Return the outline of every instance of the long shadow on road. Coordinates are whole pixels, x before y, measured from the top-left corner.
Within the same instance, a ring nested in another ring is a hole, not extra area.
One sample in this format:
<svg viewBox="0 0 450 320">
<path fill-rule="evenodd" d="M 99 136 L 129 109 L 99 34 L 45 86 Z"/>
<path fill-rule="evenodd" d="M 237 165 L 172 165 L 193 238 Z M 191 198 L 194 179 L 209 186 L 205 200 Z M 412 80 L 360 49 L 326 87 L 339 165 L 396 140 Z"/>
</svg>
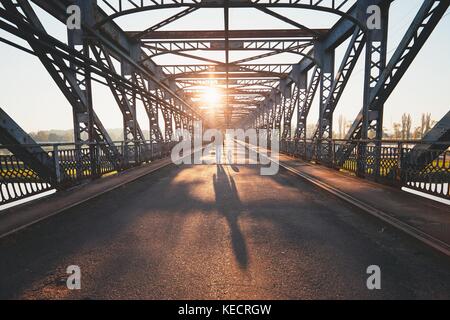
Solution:
<svg viewBox="0 0 450 320">
<path fill-rule="evenodd" d="M 385 289 L 374 297 L 408 298 L 416 296 L 416 292 L 422 292 L 421 297 L 447 297 L 450 291 L 448 263 L 395 234 L 378 233 L 377 224 L 345 207 L 309 185 L 284 173 L 272 177 L 260 178 L 255 167 L 241 166 L 239 174 L 228 166 L 198 167 L 192 166 L 168 168 L 53 217 L 22 231 L 0 240 L 0 298 L 21 298 L 32 292 L 30 297 L 73 298 L 86 298 L 84 294 L 64 293 L 65 284 L 58 277 L 66 277 L 65 266 L 81 261 L 86 281 L 91 279 L 92 288 L 84 287 L 89 297 L 112 298 L 137 297 L 166 298 L 217 298 L 210 293 L 210 275 L 222 271 L 222 280 L 249 286 L 254 298 L 266 297 L 265 293 L 281 292 L 277 297 L 373 297 L 365 288 L 365 268 L 372 263 L 383 263 Z M 246 274 L 260 280 L 271 289 L 257 292 L 256 284 L 245 279 Z M 236 266 L 227 261 L 227 249 Z M 42 291 L 58 288 L 43 297 Z M 242 294 L 233 297 L 245 298 L 250 296 Z M 263 273 L 267 266 L 271 272 Z M 180 246 L 185 252 L 176 251 Z M 217 219 L 217 212 L 223 219 Z"/>
<path fill-rule="evenodd" d="M 224 167 L 221 165 L 217 165 L 217 173 L 213 175 L 213 181 L 215 196 L 217 210 L 226 218 L 231 234 L 231 240 L 233 252 L 239 264 L 242 268 L 246 268 L 248 264 L 248 254 L 245 239 L 240 229 L 238 221 L 239 216 L 243 209 L 241 200 L 240 200 L 236 184 L 232 176 L 227 174 Z"/>
</svg>

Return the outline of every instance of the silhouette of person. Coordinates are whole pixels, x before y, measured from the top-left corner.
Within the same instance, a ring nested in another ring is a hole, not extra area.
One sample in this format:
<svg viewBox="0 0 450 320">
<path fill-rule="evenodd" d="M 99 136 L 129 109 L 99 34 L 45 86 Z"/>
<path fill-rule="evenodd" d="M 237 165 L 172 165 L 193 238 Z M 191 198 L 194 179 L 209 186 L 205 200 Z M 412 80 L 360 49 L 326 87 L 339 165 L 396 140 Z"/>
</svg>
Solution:
<svg viewBox="0 0 450 320">
<path fill-rule="evenodd" d="M 224 139 L 223 138 L 221 133 L 219 137 L 216 136 L 215 138 L 216 156 L 216 162 L 217 164 L 221 164 L 222 162 L 223 142 Z"/>
</svg>

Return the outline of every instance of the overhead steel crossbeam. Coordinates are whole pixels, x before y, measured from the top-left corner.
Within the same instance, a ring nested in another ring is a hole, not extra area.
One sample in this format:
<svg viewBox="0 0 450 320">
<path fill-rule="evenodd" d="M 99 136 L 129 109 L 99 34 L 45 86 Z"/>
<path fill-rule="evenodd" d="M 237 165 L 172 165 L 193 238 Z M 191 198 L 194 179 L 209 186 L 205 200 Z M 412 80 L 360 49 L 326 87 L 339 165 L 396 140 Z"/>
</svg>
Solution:
<svg viewBox="0 0 450 320">
<path fill-rule="evenodd" d="M 187 15 L 197 10 L 198 10 L 198 8 L 192 7 L 188 8 L 183 10 L 184 11 L 179 12 L 164 20 L 146 29 L 145 30 L 132 35 L 133 40 L 138 40 L 144 37 L 150 33 L 155 31 L 177 20 L 182 18 Z"/>
<path fill-rule="evenodd" d="M 231 31 L 227 28 L 220 34 L 205 34 L 208 32 L 194 32 L 194 34 L 178 32 L 167 32 L 163 35 L 155 29 L 139 32 L 129 33 L 136 39 L 146 39 L 144 45 L 149 57 L 161 54 L 170 53 L 195 59 L 196 55 L 189 55 L 184 52 L 188 51 L 209 50 L 224 50 L 227 58 L 225 65 L 225 85 L 228 89 L 230 77 L 228 54 L 229 50 L 259 50 L 272 49 L 272 52 L 233 61 L 234 65 L 268 57 L 282 53 L 292 51 L 292 42 L 289 49 L 283 47 L 279 50 L 279 44 L 275 47 L 268 45 L 267 41 L 263 46 L 260 45 L 261 41 L 255 42 L 251 46 L 247 46 L 240 41 L 232 42 L 228 39 L 235 37 L 242 37 L 241 33 Z M 323 32 L 310 29 L 269 9 L 273 7 L 290 7 L 316 10 L 335 13 L 353 21 L 354 24 L 359 22 L 346 12 L 356 1 L 333 1 L 329 3 L 294 1 L 285 2 L 281 1 L 260 1 L 238 2 L 225 0 L 214 3 L 207 1 L 189 3 L 184 1 L 180 3 L 162 2 L 158 3 L 141 1 L 141 4 L 126 1 L 115 4 L 107 1 L 103 2 L 105 10 L 110 10 L 110 20 L 123 15 L 165 7 L 170 8 L 187 6 L 193 8 L 209 7 L 214 8 L 226 8 L 225 26 L 228 22 L 227 15 L 228 7 L 253 7 L 289 24 L 293 25 L 302 30 L 302 36 L 317 38 L 323 36 Z M 199 39 L 209 37 L 219 37 L 226 40 L 215 41 L 211 44 L 204 41 L 172 41 L 168 42 L 154 41 L 158 38 L 169 39 L 196 39 L 197 34 Z M 309 59 L 314 60 L 305 54 L 306 46 L 295 46 L 295 52 Z M 184 73 L 183 77 L 203 77 L 192 73 Z M 181 80 L 181 76 L 167 78 Z M 97 25 L 98 27 L 106 21 L 99 21 Z M 184 16 L 186 12 L 182 11 L 179 15 Z M 208 61 L 202 57 L 197 57 L 201 60 Z M 265 38 L 271 38 L 267 34 Z M 255 76 L 263 76 L 262 73 Z M 284 74 L 279 78 L 285 78 Z M 286 43 L 285 40 L 279 43 Z"/>
<path fill-rule="evenodd" d="M 267 29 L 263 30 L 229 30 L 229 39 L 256 39 L 279 38 L 297 39 L 308 40 L 312 40 L 317 37 L 313 34 L 319 34 L 321 37 L 326 35 L 329 30 L 327 29 L 313 29 L 314 33 L 300 29 Z M 162 39 L 163 40 L 172 39 L 181 40 L 198 39 L 196 40 L 205 39 L 224 39 L 225 35 L 223 30 L 189 30 L 185 31 L 171 30 L 166 31 L 150 31 L 140 36 L 140 31 L 130 31 L 126 32 L 130 37 L 135 38 L 139 37 L 141 41 Z"/>
<path fill-rule="evenodd" d="M 176 75 L 170 78 L 179 79 L 222 79 L 227 78 L 231 80 L 234 79 L 245 78 L 243 79 L 260 78 L 270 78 L 277 79 L 287 77 L 288 73 L 282 74 L 273 73 L 267 72 L 230 72 L 228 73 L 225 72 L 221 73 L 192 73 L 182 74 Z"/>
<path fill-rule="evenodd" d="M 193 64 L 191 65 L 161 65 L 162 70 L 165 74 L 172 75 L 182 74 L 189 73 L 212 72 L 225 72 L 225 65 L 203 65 Z M 246 64 L 242 65 L 229 65 L 229 71 L 234 72 L 243 72 L 247 71 L 260 72 L 268 72 L 281 74 L 288 73 L 293 66 L 290 64 Z"/>
<path fill-rule="evenodd" d="M 225 41 L 221 40 L 189 41 L 146 41 L 142 43 L 142 46 L 149 57 L 153 57 L 164 54 L 174 54 L 178 52 L 195 51 L 221 51 L 225 50 Z M 228 42 L 229 46 L 228 50 L 235 51 L 268 51 L 285 52 L 303 55 L 303 48 L 312 44 L 308 39 L 307 41 L 292 39 L 278 39 L 270 40 L 265 39 L 261 40 L 231 40 Z"/>
<path fill-rule="evenodd" d="M 141 12 L 159 9 L 164 9 L 188 7 L 195 8 L 222 8 L 227 5 L 230 8 L 290 8 L 307 9 L 337 14 L 352 19 L 352 17 L 347 15 L 347 11 L 357 0 L 343 0 L 323 1 L 301 0 L 259 0 L 239 1 L 217 0 L 211 1 L 205 0 L 201 1 L 197 0 L 157 0 L 159 1 L 147 0 L 136 1 L 134 0 L 98 0 L 100 6 L 110 13 L 108 17 L 98 22 L 98 26 L 117 18 L 126 15 Z"/>
<path fill-rule="evenodd" d="M 230 105 L 255 105 L 262 100 L 255 99 L 257 98 L 242 97 L 230 96 L 228 99 L 229 106 Z M 217 105 L 220 106 L 225 106 L 226 104 L 226 102 L 224 101 L 222 102 L 218 102 Z M 198 102 L 194 102 L 194 104 L 201 105 L 205 104 L 201 101 Z"/>
<path fill-rule="evenodd" d="M 229 85 L 237 86 L 242 88 L 252 86 L 258 86 L 273 87 L 278 84 L 278 79 L 251 79 L 241 78 L 239 79 L 229 79 Z M 221 85 L 225 85 L 226 83 L 224 79 L 182 79 L 177 81 L 177 84 L 183 88 L 190 87 L 202 86 Z"/>
<path fill-rule="evenodd" d="M 247 88 L 240 89 L 230 88 L 228 92 L 229 96 L 246 96 L 244 97 L 253 96 L 264 96 L 271 92 L 271 90 L 267 89 L 245 89 Z M 193 98 L 200 98 L 204 94 L 204 90 L 192 89 L 187 89 L 183 92 L 188 96 L 189 96 Z"/>
<path fill-rule="evenodd" d="M 233 64 L 242 64 L 261 59 L 270 57 L 284 53 L 289 53 L 289 51 L 281 50 L 273 50 L 271 51 L 245 58 L 232 61 Z M 299 52 L 294 52 L 298 55 L 300 55 L 308 59 L 313 60 L 314 60 L 314 58 L 308 54 L 311 48 L 310 44 L 302 44 L 297 48 Z"/>
</svg>

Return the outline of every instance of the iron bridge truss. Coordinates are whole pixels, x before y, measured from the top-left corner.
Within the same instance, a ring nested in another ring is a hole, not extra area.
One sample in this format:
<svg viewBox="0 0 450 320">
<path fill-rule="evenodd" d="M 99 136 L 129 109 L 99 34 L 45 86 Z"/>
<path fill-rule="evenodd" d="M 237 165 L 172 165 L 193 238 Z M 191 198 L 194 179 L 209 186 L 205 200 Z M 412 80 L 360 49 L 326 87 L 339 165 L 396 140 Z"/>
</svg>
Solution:
<svg viewBox="0 0 450 320">
<path fill-rule="evenodd" d="M 402 142 L 396 146 L 383 140 L 383 123 L 384 105 L 448 9 L 450 0 L 424 0 L 394 53 L 388 60 L 389 10 L 393 0 L 72 0 L 0 0 L 0 28 L 20 40 L 19 42 L 0 37 L 0 41 L 37 57 L 72 107 L 74 132 L 74 143 L 70 145 L 39 145 L 8 115 L 0 108 L 0 173 L 0 203 L 9 202 L 54 188 L 63 188 L 106 173 L 121 170 L 167 155 L 182 129 L 192 132 L 196 121 L 202 121 L 205 127 L 279 130 L 282 151 L 339 169 L 355 172 L 358 176 L 410 187 L 449 198 L 449 169 L 447 160 L 450 137 L 450 112 L 419 142 Z M 361 110 L 343 141 L 333 138 L 333 115 L 359 60 L 364 64 L 364 98 L 361 102 Z M 113 106 L 123 117 L 123 141 L 114 143 L 96 113 L 93 97 L 93 82 L 108 86 L 117 106 Z M 286 29 L 254 30 L 229 30 L 229 10 L 251 8 L 291 26 Z M 167 26 L 204 8 L 223 9 L 224 28 L 220 30 L 165 30 Z M 66 9 L 72 4 L 81 8 L 81 30 L 67 30 L 67 41 L 60 41 L 46 30 L 36 10 L 37 6 L 64 24 L 68 18 Z M 337 22 L 327 28 L 311 28 L 278 12 L 282 8 L 307 10 L 335 15 Z M 171 8 L 174 14 L 140 30 L 129 31 L 121 28 L 118 21 L 138 13 Z M 377 5 L 381 11 L 381 28 L 372 30 L 367 27 L 368 6 Z M 319 105 L 319 117 L 315 131 L 307 134 L 307 119 L 316 98 Z M 186 62 L 169 64 L 157 63 L 161 58 L 172 56 Z M 203 98 L 212 92 L 220 97 L 212 108 Z M 146 119 L 137 119 L 137 104 L 144 106 Z M 342 61 L 336 61 L 335 51 L 345 46 Z M 206 53 L 223 52 L 224 59 L 212 59 Z M 148 121 L 148 135 L 142 129 L 142 121 Z M 231 59 L 230 53 L 240 53 L 240 58 Z"/>
</svg>

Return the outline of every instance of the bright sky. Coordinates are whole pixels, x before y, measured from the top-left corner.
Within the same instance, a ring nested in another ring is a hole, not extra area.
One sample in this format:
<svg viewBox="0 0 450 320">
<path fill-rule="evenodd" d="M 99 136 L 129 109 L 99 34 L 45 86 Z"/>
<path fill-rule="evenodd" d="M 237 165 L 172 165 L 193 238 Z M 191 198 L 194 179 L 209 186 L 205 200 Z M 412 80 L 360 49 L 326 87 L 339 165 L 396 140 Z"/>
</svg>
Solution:
<svg viewBox="0 0 450 320">
<path fill-rule="evenodd" d="M 72 128 L 72 116 L 71 107 L 37 58 L 0 42 L 0 68 L 1 72 L 0 83 L 0 106 L 8 112 L 26 131 Z M 450 109 L 450 15 L 448 11 L 385 106 L 385 127 L 391 128 L 393 122 L 399 122 L 403 113 L 407 112 L 412 114 L 415 125 L 419 125 L 420 115 L 424 112 L 431 112 L 433 119 L 438 120 Z M 392 54 L 422 2 L 421 0 L 396 0 L 391 7 L 389 52 Z M 252 29 L 293 28 L 283 22 L 252 9 L 230 9 L 230 29 Z M 360 60 L 334 115 L 336 122 L 340 113 L 351 121 L 362 107 L 362 65 Z M 222 9 L 202 9 L 160 30 L 223 29 Z M 94 108 L 106 128 L 120 128 L 122 124 L 121 114 L 108 88 L 94 84 Z M 328 27 L 336 20 L 336 16 L 309 11 L 293 9 L 276 9 L 275 11 L 312 28 Z M 125 30 L 136 30 L 148 27 L 180 10 L 169 9 L 137 14 L 131 17 L 123 17 L 116 20 Z M 36 8 L 48 32 L 62 40 L 66 39 L 64 25 L 60 23 Z M 138 106 L 138 118 L 143 129 L 148 129 L 148 121 L 142 106 Z M 161 64 L 174 64 L 182 61 L 172 55 L 158 58 L 157 62 Z M 283 62 L 290 63 L 298 62 L 299 58 L 288 54 L 276 59 L 277 63 Z M 318 116 L 317 98 L 309 117 L 309 123 L 316 123 Z M 209 58 L 223 60 L 223 53 L 204 54 Z M 339 61 L 345 49 L 345 44 L 337 52 L 337 61 Z M 1 30 L 0 36 L 10 39 L 15 39 Z M 239 58 L 246 55 L 231 53 L 231 59 Z M 256 62 L 275 62 L 268 59 Z M 24 44 L 21 40 L 16 40 L 19 44 Z"/>
</svg>

